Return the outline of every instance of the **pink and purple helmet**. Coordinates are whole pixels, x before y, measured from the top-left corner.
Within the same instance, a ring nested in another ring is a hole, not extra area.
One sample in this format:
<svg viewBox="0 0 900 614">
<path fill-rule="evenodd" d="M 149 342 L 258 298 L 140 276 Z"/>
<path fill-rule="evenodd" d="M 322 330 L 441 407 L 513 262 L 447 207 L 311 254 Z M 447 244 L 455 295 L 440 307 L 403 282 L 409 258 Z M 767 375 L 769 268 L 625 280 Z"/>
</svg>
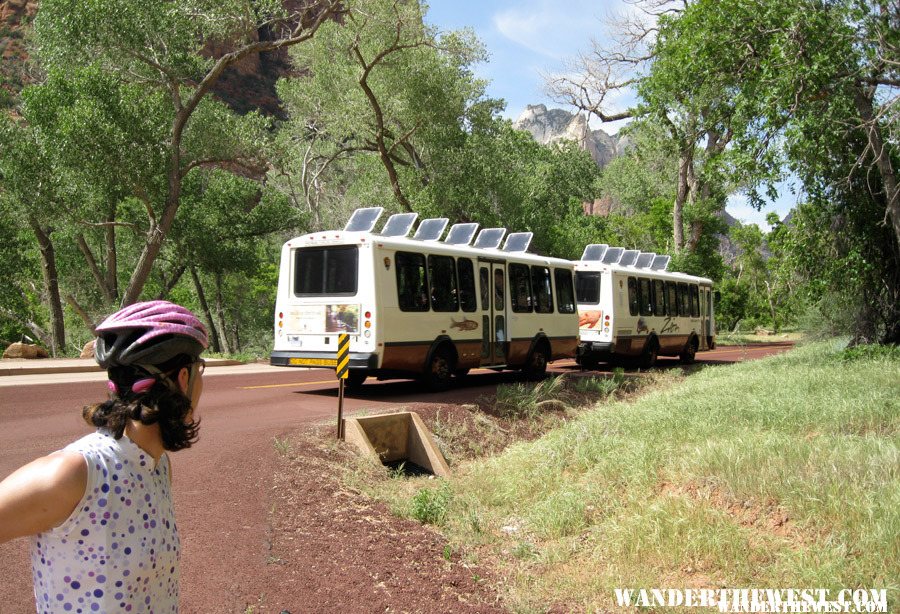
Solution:
<svg viewBox="0 0 900 614">
<path fill-rule="evenodd" d="M 95 346 L 95 357 L 99 365 L 105 369 L 118 366 L 139 365 L 159 365 L 180 354 L 196 357 L 208 346 L 207 332 L 203 324 L 190 310 L 170 302 L 159 300 L 132 304 L 107 317 L 95 330 L 98 336 Z"/>
</svg>

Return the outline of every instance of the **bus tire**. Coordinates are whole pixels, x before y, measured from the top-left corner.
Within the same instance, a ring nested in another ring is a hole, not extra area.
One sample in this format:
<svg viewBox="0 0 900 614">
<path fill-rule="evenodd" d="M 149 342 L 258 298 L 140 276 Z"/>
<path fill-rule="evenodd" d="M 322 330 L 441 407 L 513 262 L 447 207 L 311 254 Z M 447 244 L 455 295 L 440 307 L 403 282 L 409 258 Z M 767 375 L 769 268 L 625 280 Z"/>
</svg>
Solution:
<svg viewBox="0 0 900 614">
<path fill-rule="evenodd" d="M 640 367 L 647 369 L 651 368 L 656 365 L 659 349 L 659 344 L 657 338 L 652 336 L 648 338 L 647 342 L 645 344 L 640 360 Z"/>
<path fill-rule="evenodd" d="M 345 383 L 349 389 L 360 389 L 368 376 L 367 370 L 361 369 L 350 369 L 348 372 L 348 376 Z"/>
<path fill-rule="evenodd" d="M 446 347 L 441 346 L 433 352 L 423 379 L 428 389 L 433 392 L 439 392 L 447 390 L 451 385 L 453 375 L 455 368 L 455 362 L 451 351 Z"/>
<path fill-rule="evenodd" d="M 692 336 L 683 349 L 679 357 L 682 364 L 694 364 L 698 346 L 698 342 L 697 338 Z"/>
<path fill-rule="evenodd" d="M 542 340 L 537 342 L 531 352 L 525 365 L 522 370 L 528 380 L 535 381 L 545 378 L 549 357 L 549 352 L 546 341 Z"/>
</svg>

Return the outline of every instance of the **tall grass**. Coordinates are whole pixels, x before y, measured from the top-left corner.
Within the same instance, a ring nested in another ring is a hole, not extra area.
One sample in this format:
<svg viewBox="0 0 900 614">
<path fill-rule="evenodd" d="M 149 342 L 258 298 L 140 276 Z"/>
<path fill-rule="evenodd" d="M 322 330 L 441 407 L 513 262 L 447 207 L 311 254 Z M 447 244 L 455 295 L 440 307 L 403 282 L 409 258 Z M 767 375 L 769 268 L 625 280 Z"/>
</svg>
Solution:
<svg viewBox="0 0 900 614">
<path fill-rule="evenodd" d="M 559 602 L 574 610 L 611 609 L 613 587 L 887 588 L 892 609 L 898 605 L 900 554 L 900 357 L 890 352 L 843 353 L 837 341 L 805 346 L 783 355 L 737 365 L 704 369 L 678 385 L 648 394 L 635 402 L 598 406 L 534 442 L 511 446 L 502 455 L 465 465 L 449 483 L 443 527 L 456 546 L 476 546 L 499 562 L 508 577 L 509 606 L 525 612 Z M 525 548 L 530 556 L 517 556 Z"/>
</svg>

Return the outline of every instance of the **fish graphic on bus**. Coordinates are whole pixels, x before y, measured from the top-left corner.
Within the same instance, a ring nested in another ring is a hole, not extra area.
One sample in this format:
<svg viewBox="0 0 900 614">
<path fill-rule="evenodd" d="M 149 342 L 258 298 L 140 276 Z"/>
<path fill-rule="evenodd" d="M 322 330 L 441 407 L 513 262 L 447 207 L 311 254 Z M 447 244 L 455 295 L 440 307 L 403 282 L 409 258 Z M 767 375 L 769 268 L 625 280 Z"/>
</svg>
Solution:
<svg viewBox="0 0 900 614">
<path fill-rule="evenodd" d="M 450 328 L 456 328 L 462 331 L 470 331 L 478 329 L 479 325 L 477 321 L 472 320 L 465 318 L 461 321 L 458 322 L 451 317 L 451 323 Z"/>
</svg>

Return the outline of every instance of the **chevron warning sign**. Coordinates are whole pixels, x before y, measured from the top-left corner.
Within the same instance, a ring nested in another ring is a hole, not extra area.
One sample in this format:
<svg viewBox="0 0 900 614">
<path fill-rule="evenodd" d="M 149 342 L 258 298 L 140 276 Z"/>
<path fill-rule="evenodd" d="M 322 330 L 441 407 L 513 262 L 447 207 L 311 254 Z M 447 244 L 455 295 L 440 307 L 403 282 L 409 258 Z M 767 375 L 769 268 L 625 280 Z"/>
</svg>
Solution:
<svg viewBox="0 0 900 614">
<path fill-rule="evenodd" d="M 348 377 L 349 363 L 349 334 L 340 334 L 338 337 L 338 344 L 337 357 L 336 374 L 338 379 L 345 379 Z"/>
</svg>

